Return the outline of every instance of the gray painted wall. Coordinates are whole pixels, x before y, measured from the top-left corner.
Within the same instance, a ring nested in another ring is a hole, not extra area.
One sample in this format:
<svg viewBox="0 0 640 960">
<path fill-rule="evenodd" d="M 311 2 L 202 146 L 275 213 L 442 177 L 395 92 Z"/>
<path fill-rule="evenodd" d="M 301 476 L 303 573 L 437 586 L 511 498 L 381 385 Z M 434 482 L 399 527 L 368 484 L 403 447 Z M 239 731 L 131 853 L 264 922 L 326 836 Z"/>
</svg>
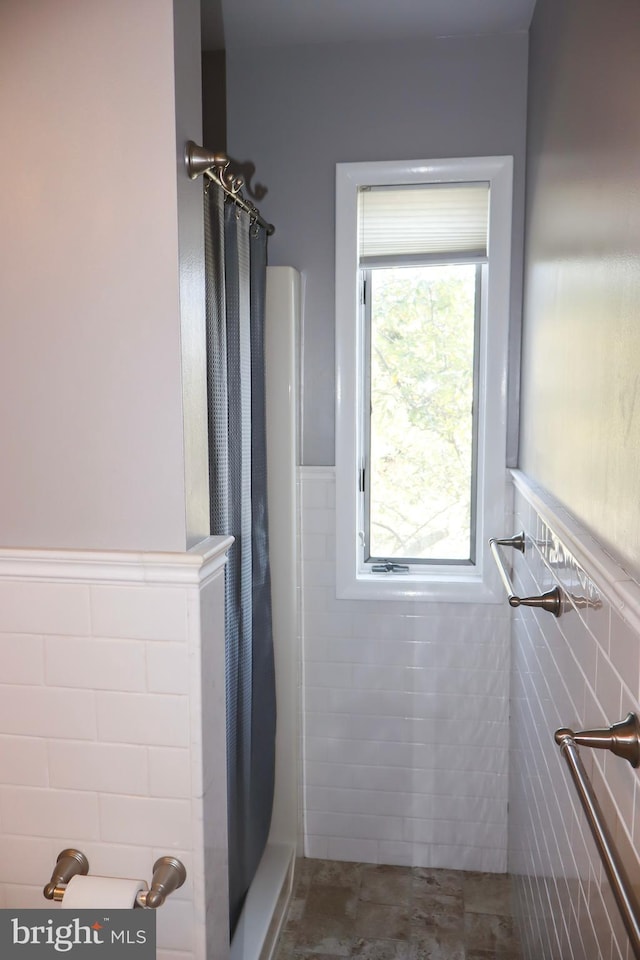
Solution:
<svg viewBox="0 0 640 960">
<path fill-rule="evenodd" d="M 523 469 L 555 495 L 637 574 L 640 569 L 640 405 L 640 197 L 638 163 L 640 152 L 640 113 L 637 102 L 640 85 L 640 6 L 628 0 L 539 0 L 532 27 L 528 147 L 527 246 L 521 464 Z"/>
<path fill-rule="evenodd" d="M 186 546 L 191 547 L 210 534 L 207 389 L 204 247 L 202 186 L 200 179 L 194 183 L 185 175 L 184 160 L 185 143 L 190 139 L 202 144 L 203 117 L 201 61 L 197 54 L 201 44 L 199 0 L 173 0 L 174 25 L 175 143 L 179 252 L 180 332 L 184 443 Z"/>
<path fill-rule="evenodd" d="M 202 321 L 202 189 L 187 182 L 193 199 L 183 206 L 176 181 L 184 177 L 181 145 L 176 142 L 176 114 L 189 102 L 196 139 L 200 131 L 200 78 L 193 65 L 179 80 L 176 100 L 174 57 L 182 65 L 199 50 L 199 10 L 196 0 L 182 1 L 174 23 L 173 0 L 69 0 L 61 5 L 42 0 L 4 0 L 0 36 L 0 114 L 11 144 L 0 152 L 0 325 L 0 436 L 3 448 L 0 475 L 0 544 L 9 546 L 152 550 L 183 550 L 188 542 L 186 513 L 189 497 L 206 497 L 206 453 L 195 449 L 203 430 L 196 425 L 186 440 L 183 422 L 183 378 L 188 408 L 202 388 L 203 372 L 189 373 L 190 339 Z M 188 536 L 196 539 L 207 507 L 191 501 Z M 181 330 L 181 305 L 189 321 Z M 185 441 L 189 475 L 185 483 Z"/>
<path fill-rule="evenodd" d="M 269 192 L 260 205 L 265 216 L 277 226 L 269 248 L 270 265 L 291 265 L 302 271 L 304 295 L 303 368 L 303 462 L 308 465 L 334 464 L 334 199 L 336 162 L 504 154 L 515 156 L 514 252 L 512 294 L 514 330 L 513 357 L 518 360 L 521 288 L 527 53 L 526 34 L 410 42 L 305 46 L 227 51 L 228 151 L 240 161 L 251 158 L 257 166 L 256 179 L 268 186 Z M 517 361 L 510 387 L 515 422 L 517 418 Z M 515 435 L 511 434 L 511 458 L 515 463 Z"/>
<path fill-rule="evenodd" d="M 209 51 L 202 50 L 202 108 L 203 144 L 213 151 L 226 151 L 227 126 L 226 107 L 226 56 L 223 50 Z"/>
</svg>

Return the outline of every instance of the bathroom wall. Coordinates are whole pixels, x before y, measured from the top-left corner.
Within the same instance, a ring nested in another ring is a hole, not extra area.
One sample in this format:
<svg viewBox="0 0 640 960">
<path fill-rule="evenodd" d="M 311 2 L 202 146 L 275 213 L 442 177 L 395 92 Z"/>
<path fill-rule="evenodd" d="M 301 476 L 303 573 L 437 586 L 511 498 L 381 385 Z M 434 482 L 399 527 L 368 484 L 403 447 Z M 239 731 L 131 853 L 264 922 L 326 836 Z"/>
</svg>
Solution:
<svg viewBox="0 0 640 960">
<path fill-rule="evenodd" d="M 552 734 L 565 725 L 575 730 L 609 725 L 640 709 L 640 584 L 630 579 L 578 522 L 542 488 L 518 474 L 513 528 L 527 533 L 526 555 L 512 555 L 515 590 L 528 597 L 560 585 L 567 600 L 561 618 L 522 607 L 514 615 L 513 629 L 509 823 L 509 865 L 517 895 L 519 922 L 526 960 L 570 956 L 575 960 L 631 957 L 628 940 L 568 770 Z M 633 883 L 640 868 L 640 776 L 626 761 L 611 754 L 580 747 L 580 753 L 613 838 Z"/>
<path fill-rule="evenodd" d="M 201 182 L 194 183 L 184 174 L 185 144 L 190 140 L 202 143 L 203 118 L 201 61 L 197 54 L 200 47 L 200 0 L 173 0 L 174 30 L 175 147 L 178 225 L 178 258 L 180 306 L 179 333 L 181 368 L 186 543 L 187 549 L 202 540 L 210 533 L 209 495 L 207 384 L 205 344 L 205 285 L 203 211 Z"/>
<path fill-rule="evenodd" d="M 88 856 L 91 874 L 151 880 L 153 862 L 166 853 L 181 858 L 187 869 L 187 881 L 158 912 L 158 960 L 201 960 L 226 957 L 228 949 L 228 902 L 225 886 L 227 845 L 224 710 L 224 554 L 229 541 L 212 537 L 197 551 L 175 554 L 146 554 L 0 549 L 0 907 L 47 907 L 42 892 L 62 848 L 77 847 Z"/>
<path fill-rule="evenodd" d="M 559 620 L 529 611 L 520 611 L 514 620 L 509 865 L 517 880 L 520 918 L 528 957 L 569 956 L 580 958 L 631 956 L 626 937 L 565 766 L 552 737 L 555 728 L 609 725 L 638 707 L 640 693 L 638 595 L 640 524 L 637 506 L 637 478 L 640 465 L 637 395 L 640 222 L 637 174 L 640 125 L 634 94 L 639 82 L 640 11 L 634 3 L 591 0 L 538 0 L 530 33 L 530 52 L 521 456 L 514 528 L 524 527 L 532 539 L 524 559 L 514 560 L 518 587 L 526 592 L 558 583 L 577 599 Z M 604 813 L 632 877 L 638 876 L 638 777 L 624 761 L 581 750 Z M 602 606 L 585 605 L 585 598 Z"/>
<path fill-rule="evenodd" d="M 302 534 L 302 592 L 304 648 L 304 822 L 306 855 L 319 858 L 503 872 L 506 868 L 507 825 L 509 686 L 509 607 L 505 604 L 488 605 L 335 600 L 335 480 L 333 468 L 305 468 L 301 468 Z"/>
<path fill-rule="evenodd" d="M 304 293 L 303 394 L 303 464 L 334 465 L 334 248 L 335 164 L 339 161 L 383 160 L 508 154 L 514 156 L 514 246 L 512 284 L 513 329 L 510 404 L 517 425 L 519 337 L 521 282 L 527 56 L 526 34 L 500 36 L 409 42 L 326 44 L 227 50 L 228 149 L 239 160 L 251 159 L 256 165 L 256 179 L 270 190 L 260 203 L 265 216 L 277 226 L 269 248 L 270 265 L 292 265 L 303 272 Z M 515 464 L 515 435 L 512 429 L 510 458 Z"/>
<path fill-rule="evenodd" d="M 3 346 L 0 356 L 0 432 L 3 448 L 0 494 L 0 905 L 46 907 L 42 892 L 61 849 L 76 845 L 88 855 L 92 874 L 151 878 L 153 862 L 164 853 L 184 859 L 188 880 L 158 913 L 158 957 L 164 960 L 203 960 L 228 954 L 228 933 L 223 624 L 224 543 L 212 539 L 190 552 L 185 548 L 208 534 L 202 231 L 202 188 L 184 174 L 184 140 L 201 140 L 199 0 L 17 2 L 3 4 L 0 43 L 0 111 L 12 145 L 0 155 L 1 202 L 0 281 Z"/>
<path fill-rule="evenodd" d="M 504 606 L 348 602 L 335 600 L 334 357 L 334 246 L 335 162 L 352 160 L 507 154 L 515 156 L 513 299 L 514 331 L 519 327 L 527 45 L 525 34 L 490 38 L 227 50 L 228 150 L 239 159 L 256 163 L 256 178 L 270 189 L 259 206 L 277 228 L 269 246 L 269 264 L 293 264 L 303 275 L 302 389 L 303 393 L 302 546 L 305 849 L 308 856 L 495 870 L 506 868 L 506 836 L 508 684 L 508 619 Z"/>
<path fill-rule="evenodd" d="M 0 155 L 2 234 L 0 238 L 0 304 L 4 345 L 0 355 L 0 427 L 4 468 L 0 475 L 0 543 L 28 547 L 177 550 L 207 534 L 203 451 L 197 451 L 204 414 L 194 412 L 202 403 L 203 367 L 193 366 L 193 342 L 203 315 L 201 187 L 186 180 L 182 163 L 182 121 L 195 140 L 201 135 L 198 0 L 110 0 L 70 0 L 61 5 L 42 0 L 3 2 L 0 38 L 0 112 L 9 145 Z"/>
<path fill-rule="evenodd" d="M 203 49 L 202 56 L 202 95 L 203 123 L 203 144 L 213 151 L 226 151 L 227 124 L 226 107 L 226 58 L 224 50 L 211 50 Z"/>
<path fill-rule="evenodd" d="M 531 30 L 527 182 L 526 279 L 525 283 L 521 468 L 563 502 L 635 576 L 640 572 L 640 519 L 637 478 L 640 472 L 640 444 L 637 359 L 640 354 L 640 200 L 637 159 L 640 151 L 640 121 L 636 94 L 640 80 L 640 7 L 626 0 L 538 0 Z"/>
</svg>

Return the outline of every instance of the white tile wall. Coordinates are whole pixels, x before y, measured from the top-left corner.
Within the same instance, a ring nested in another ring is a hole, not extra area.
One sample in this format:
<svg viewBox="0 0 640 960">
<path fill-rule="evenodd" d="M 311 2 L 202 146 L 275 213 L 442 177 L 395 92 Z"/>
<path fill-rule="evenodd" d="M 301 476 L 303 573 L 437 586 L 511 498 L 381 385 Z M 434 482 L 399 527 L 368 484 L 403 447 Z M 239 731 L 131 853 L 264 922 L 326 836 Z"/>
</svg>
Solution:
<svg viewBox="0 0 640 960">
<path fill-rule="evenodd" d="M 573 960 L 619 960 L 633 955 L 566 765 L 552 737 L 558 727 L 580 728 L 611 725 L 640 706 L 640 634 L 632 584 L 628 584 L 626 610 L 621 611 L 620 581 L 627 578 L 580 527 L 550 498 L 517 474 L 514 530 L 524 529 L 529 538 L 525 555 L 513 558 L 516 587 L 526 593 L 550 589 L 557 584 L 573 598 L 560 619 L 522 607 L 514 618 L 512 645 L 512 729 L 510 771 L 509 868 L 516 878 L 519 917 L 526 958 L 569 957 Z M 615 756 L 581 748 L 581 754 L 608 824 L 631 878 L 640 876 L 638 823 L 640 819 L 640 780 L 636 771 Z"/>
<path fill-rule="evenodd" d="M 305 849 L 308 856 L 384 863 L 494 871 L 506 870 L 509 661 L 509 617 L 507 604 L 488 605 L 336 600 L 335 595 L 335 483 L 331 470 L 304 467 L 301 471 L 302 592 L 304 660 L 304 748 Z"/>
<path fill-rule="evenodd" d="M 92 640 L 85 638 L 53 637 L 45 639 L 45 683 L 53 687 L 74 687 L 97 690 L 145 691 L 145 650 L 143 645 L 136 641 Z"/>
<path fill-rule="evenodd" d="M 205 841 L 203 819 L 203 750 L 202 659 L 223 677 L 224 663 L 222 571 L 219 546 L 195 563 L 193 554 L 159 556 L 154 562 L 162 571 L 159 583 L 150 583 L 144 555 L 108 555 L 102 567 L 98 553 L 88 555 L 83 575 L 83 557 L 74 555 L 75 563 L 65 564 L 68 554 L 52 551 L 2 552 L 0 563 L 0 906 L 46 906 L 41 893 L 62 848 L 75 845 L 87 854 L 93 875 L 138 876 L 149 882 L 154 861 L 163 854 L 174 854 L 184 860 L 189 880 L 163 907 L 158 917 L 158 960 L 206 960 Z M 206 722 L 224 730 L 224 680 L 208 679 L 218 694 L 207 706 Z M 223 859 L 217 848 L 227 839 L 225 809 L 208 837 L 216 865 Z M 221 958 L 225 956 L 227 914 L 224 906 L 208 913 L 224 930 L 211 934 Z M 224 771 L 224 743 L 206 743 L 218 753 L 207 760 L 209 767 Z M 226 871 L 215 878 L 220 891 L 226 885 Z"/>
</svg>

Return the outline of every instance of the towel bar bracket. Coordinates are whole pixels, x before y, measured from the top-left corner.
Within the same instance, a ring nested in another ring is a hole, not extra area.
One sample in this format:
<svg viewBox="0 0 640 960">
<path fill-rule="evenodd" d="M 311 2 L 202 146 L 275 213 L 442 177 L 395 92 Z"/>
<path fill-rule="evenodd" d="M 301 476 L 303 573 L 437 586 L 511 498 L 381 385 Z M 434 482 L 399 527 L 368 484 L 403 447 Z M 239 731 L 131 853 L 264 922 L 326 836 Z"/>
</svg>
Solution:
<svg viewBox="0 0 640 960">
<path fill-rule="evenodd" d="M 521 598 L 512 594 L 507 598 L 510 606 L 516 608 L 520 606 L 527 606 L 541 609 L 551 613 L 556 617 L 560 617 L 562 610 L 562 596 L 559 588 L 557 587 L 539 596 Z"/>
<path fill-rule="evenodd" d="M 609 727 L 584 730 L 575 732 L 567 728 L 562 728 L 556 731 L 555 740 L 560 746 L 569 738 L 579 745 L 599 749 L 607 749 L 614 754 L 628 761 L 632 767 L 637 768 L 640 764 L 640 721 L 635 714 L 629 713 L 626 718 L 613 724 Z"/>
<path fill-rule="evenodd" d="M 500 538 L 494 538 L 490 541 L 501 546 L 510 546 L 524 554 L 526 540 L 524 530 L 519 533 L 509 538 L 498 539 Z"/>
<path fill-rule="evenodd" d="M 551 613 L 557 618 L 561 616 L 564 604 L 562 592 L 558 586 L 539 596 L 525 597 L 519 597 L 515 593 L 500 552 L 500 546 L 510 546 L 524 553 L 525 549 L 525 534 L 522 532 L 512 537 L 503 539 L 490 538 L 489 545 L 501 579 L 506 592 L 509 605 L 515 608 L 522 606 L 534 607 Z"/>
</svg>

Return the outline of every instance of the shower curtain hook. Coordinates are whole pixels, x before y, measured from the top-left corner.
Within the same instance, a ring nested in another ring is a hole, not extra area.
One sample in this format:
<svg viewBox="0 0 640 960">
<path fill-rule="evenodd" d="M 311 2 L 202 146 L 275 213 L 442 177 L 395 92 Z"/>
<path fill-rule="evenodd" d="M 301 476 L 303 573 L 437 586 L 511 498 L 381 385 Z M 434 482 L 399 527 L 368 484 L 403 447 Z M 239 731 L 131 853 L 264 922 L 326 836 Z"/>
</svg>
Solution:
<svg viewBox="0 0 640 960">
<path fill-rule="evenodd" d="M 229 191 L 235 196 L 242 188 L 244 184 L 244 180 L 240 177 L 234 175 L 233 171 L 230 169 L 230 162 L 229 159 L 220 171 L 220 175 L 223 187 Z"/>
</svg>

